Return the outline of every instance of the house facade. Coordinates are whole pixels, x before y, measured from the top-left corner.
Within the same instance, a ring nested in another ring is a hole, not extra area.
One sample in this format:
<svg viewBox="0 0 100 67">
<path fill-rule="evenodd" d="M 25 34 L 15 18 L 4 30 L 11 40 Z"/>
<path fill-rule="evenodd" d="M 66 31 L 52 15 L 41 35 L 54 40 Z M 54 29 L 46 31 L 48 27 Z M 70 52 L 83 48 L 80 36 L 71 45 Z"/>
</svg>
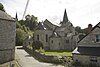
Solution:
<svg viewBox="0 0 100 67">
<path fill-rule="evenodd" d="M 100 21 L 96 26 L 92 28 L 91 32 L 78 42 L 78 46 L 76 48 L 73 52 L 73 57 L 74 61 L 77 61 L 84 65 L 93 65 L 100 66 L 100 52 L 99 54 L 100 48 Z"/>
<path fill-rule="evenodd" d="M 64 51 L 62 50 L 66 51 L 64 50 L 71 51 L 76 47 L 76 46 L 78 39 L 78 35 L 77 35 L 74 27 L 70 21 L 69 21 L 67 16 L 66 9 L 64 13 L 63 21 L 60 22 L 60 26 L 55 25 L 51 23 L 51 22 L 46 19 L 44 22 L 40 22 L 36 28 L 35 32 L 34 33 L 34 37 L 33 35 L 34 38 L 32 39 L 37 40 L 43 43 L 43 46 L 45 50 L 58 51 Z"/>
</svg>

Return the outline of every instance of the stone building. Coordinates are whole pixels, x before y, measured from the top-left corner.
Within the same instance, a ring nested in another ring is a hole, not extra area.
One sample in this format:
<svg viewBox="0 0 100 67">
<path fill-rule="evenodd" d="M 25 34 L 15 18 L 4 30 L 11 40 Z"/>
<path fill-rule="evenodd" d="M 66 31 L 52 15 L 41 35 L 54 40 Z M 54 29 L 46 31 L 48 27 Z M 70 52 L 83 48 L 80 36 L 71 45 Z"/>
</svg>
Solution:
<svg viewBox="0 0 100 67">
<path fill-rule="evenodd" d="M 77 61 L 84 65 L 96 65 L 93 67 L 97 66 L 100 66 L 100 52 L 99 54 L 100 48 L 100 21 L 97 25 L 92 28 L 91 33 L 89 30 L 90 33 L 87 35 L 82 39 L 78 42 L 78 46 L 77 47 L 73 52 L 73 57 L 74 61 Z M 91 24 L 90 28 L 92 26 Z"/>
<path fill-rule="evenodd" d="M 43 46 L 45 50 L 58 51 L 72 51 L 76 46 L 78 38 L 78 35 L 77 35 L 74 27 L 70 21 L 69 21 L 67 16 L 66 9 L 65 10 L 63 18 L 63 21 L 60 22 L 60 26 L 55 25 L 51 23 L 51 22 L 46 19 L 44 22 L 40 22 L 36 28 L 35 32 L 34 33 L 33 39 L 36 40 L 37 40 L 43 43 Z"/>
<path fill-rule="evenodd" d="M 15 32 L 16 28 L 16 24 L 14 19 L 6 13 L 2 11 L 0 11 L 0 64 L 11 61 L 12 60 L 14 60 L 15 50 L 15 42 L 16 30 Z"/>
</svg>

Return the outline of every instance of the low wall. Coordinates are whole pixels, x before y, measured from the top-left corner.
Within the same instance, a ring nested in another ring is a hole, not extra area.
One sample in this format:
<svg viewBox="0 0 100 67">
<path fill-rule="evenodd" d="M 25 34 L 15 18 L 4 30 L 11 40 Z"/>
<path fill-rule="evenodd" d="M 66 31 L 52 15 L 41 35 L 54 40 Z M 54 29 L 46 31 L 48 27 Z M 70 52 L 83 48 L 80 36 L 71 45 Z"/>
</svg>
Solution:
<svg viewBox="0 0 100 67">
<path fill-rule="evenodd" d="M 31 49 L 24 47 L 25 50 L 36 59 L 41 62 L 56 63 L 62 63 L 62 60 L 59 59 L 59 56 L 53 56 L 42 54 L 38 52 L 34 51 Z M 61 58 L 61 57 L 60 56 L 60 58 Z"/>
</svg>

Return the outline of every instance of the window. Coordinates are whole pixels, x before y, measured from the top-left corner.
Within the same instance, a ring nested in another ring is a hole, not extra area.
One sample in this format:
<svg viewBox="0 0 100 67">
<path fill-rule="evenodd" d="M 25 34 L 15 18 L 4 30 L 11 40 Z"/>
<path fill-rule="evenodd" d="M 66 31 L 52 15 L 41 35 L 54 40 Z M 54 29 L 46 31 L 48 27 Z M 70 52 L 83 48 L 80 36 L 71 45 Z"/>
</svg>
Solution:
<svg viewBox="0 0 100 67">
<path fill-rule="evenodd" d="M 46 33 L 46 42 L 48 42 L 48 35 Z"/>
<path fill-rule="evenodd" d="M 39 35 L 37 35 L 37 40 L 39 40 Z"/>
<path fill-rule="evenodd" d="M 53 40 L 51 40 L 51 43 L 53 43 Z"/>
<path fill-rule="evenodd" d="M 60 42 L 59 45 L 60 47 Z"/>
<path fill-rule="evenodd" d="M 100 35 L 96 35 L 96 42 L 100 42 Z"/>
<path fill-rule="evenodd" d="M 97 62 L 97 57 L 90 57 L 90 61 L 95 62 Z"/>
<path fill-rule="evenodd" d="M 67 34 L 67 32 L 65 35 L 66 38 Z"/>
<path fill-rule="evenodd" d="M 66 43 L 69 43 L 69 40 L 66 40 Z"/>
</svg>

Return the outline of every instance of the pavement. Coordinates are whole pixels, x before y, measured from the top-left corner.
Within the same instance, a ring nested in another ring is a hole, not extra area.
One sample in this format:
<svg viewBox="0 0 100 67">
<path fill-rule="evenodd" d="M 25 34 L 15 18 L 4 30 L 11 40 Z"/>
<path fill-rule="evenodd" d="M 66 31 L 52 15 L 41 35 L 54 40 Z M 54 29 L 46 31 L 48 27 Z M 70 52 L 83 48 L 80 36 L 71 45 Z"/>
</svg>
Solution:
<svg viewBox="0 0 100 67">
<path fill-rule="evenodd" d="M 58 65 L 52 64 L 50 63 L 46 63 L 40 62 L 33 57 L 28 54 L 24 49 L 17 49 L 22 47 L 21 46 L 17 46 L 15 50 L 15 54 L 16 52 L 15 56 L 16 60 L 20 66 L 21 67 L 65 67 L 61 65 Z"/>
</svg>

